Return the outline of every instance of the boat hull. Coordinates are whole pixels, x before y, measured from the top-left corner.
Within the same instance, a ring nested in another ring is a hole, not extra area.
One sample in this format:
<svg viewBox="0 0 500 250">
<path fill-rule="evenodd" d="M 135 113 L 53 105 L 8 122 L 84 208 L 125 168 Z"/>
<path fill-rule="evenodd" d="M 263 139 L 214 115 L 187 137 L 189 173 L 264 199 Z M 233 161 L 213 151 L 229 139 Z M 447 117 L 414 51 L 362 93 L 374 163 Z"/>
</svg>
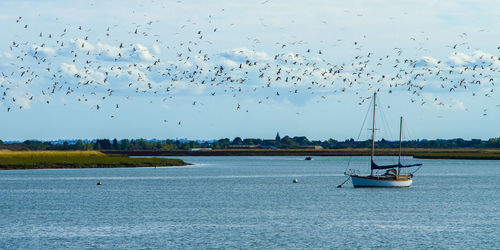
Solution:
<svg viewBox="0 0 500 250">
<path fill-rule="evenodd" d="M 412 179 L 394 179 L 380 178 L 368 176 L 351 176 L 352 181 L 353 185 L 356 188 L 369 187 L 389 187 L 393 188 L 406 187 L 410 187 L 412 183 Z"/>
</svg>

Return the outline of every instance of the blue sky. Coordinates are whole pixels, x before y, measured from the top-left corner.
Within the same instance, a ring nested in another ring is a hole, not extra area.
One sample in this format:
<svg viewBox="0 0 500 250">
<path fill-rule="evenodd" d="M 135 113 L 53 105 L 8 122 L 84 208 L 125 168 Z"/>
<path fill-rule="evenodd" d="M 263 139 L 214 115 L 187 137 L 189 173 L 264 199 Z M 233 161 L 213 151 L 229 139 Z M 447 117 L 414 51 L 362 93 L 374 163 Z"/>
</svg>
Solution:
<svg viewBox="0 0 500 250">
<path fill-rule="evenodd" d="M 356 138 L 373 92 L 378 91 L 383 110 L 392 131 L 380 131 L 381 138 L 396 139 L 399 116 L 404 116 L 410 131 L 406 139 L 465 138 L 489 138 L 498 136 L 500 100 L 497 96 L 500 74 L 500 30 L 496 27 L 500 20 L 500 4 L 496 1 L 237 1 L 50 1 L 20 1 L 0 1 L 0 22 L 4 31 L 0 39 L 0 89 L 3 95 L 0 105 L 2 140 L 98 138 L 177 138 L 204 139 L 244 137 L 273 138 L 278 130 L 281 135 L 306 136 L 311 139 L 339 139 Z M 369 131 L 363 131 L 361 139 L 369 138 Z"/>
</svg>

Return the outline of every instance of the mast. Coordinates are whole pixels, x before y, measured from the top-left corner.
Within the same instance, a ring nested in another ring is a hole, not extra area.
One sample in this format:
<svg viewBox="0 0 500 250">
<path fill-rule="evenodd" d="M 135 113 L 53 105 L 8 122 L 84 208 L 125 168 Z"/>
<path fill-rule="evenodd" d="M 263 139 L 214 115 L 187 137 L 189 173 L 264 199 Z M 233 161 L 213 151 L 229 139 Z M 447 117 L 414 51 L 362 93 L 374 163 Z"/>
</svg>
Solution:
<svg viewBox="0 0 500 250">
<path fill-rule="evenodd" d="M 403 118 L 401 115 L 400 120 L 400 128 L 399 143 L 399 147 L 398 164 L 398 168 L 397 173 L 399 176 L 400 172 L 400 167 L 399 167 L 401 164 L 401 159 L 402 143 L 402 130 Z"/>
<path fill-rule="evenodd" d="M 371 177 L 373 174 L 373 170 L 372 165 L 374 161 L 374 156 L 375 138 L 375 122 L 376 98 L 376 93 L 375 91 L 373 98 L 373 115 L 372 132 L 372 142 L 371 157 L 371 161 L 370 165 L 371 169 Z"/>
</svg>

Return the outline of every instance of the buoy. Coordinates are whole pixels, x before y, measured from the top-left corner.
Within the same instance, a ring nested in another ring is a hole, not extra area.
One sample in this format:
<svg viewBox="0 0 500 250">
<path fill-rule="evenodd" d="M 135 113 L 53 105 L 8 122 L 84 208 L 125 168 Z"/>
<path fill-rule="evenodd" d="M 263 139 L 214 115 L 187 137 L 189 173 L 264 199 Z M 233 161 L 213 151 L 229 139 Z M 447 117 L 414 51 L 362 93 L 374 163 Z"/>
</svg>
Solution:
<svg viewBox="0 0 500 250">
<path fill-rule="evenodd" d="M 298 183 L 299 182 L 298 179 L 293 179 L 293 183 Z"/>
<path fill-rule="evenodd" d="M 103 184 L 99 181 L 98 183 L 97 181 L 97 185 L 101 185 Z"/>
</svg>

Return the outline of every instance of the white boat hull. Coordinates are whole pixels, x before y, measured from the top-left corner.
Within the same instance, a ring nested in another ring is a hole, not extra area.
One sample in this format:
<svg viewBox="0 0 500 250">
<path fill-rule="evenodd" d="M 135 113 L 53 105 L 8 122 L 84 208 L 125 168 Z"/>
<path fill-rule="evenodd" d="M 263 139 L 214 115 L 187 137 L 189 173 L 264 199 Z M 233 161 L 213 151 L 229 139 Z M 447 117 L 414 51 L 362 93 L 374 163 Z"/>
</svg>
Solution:
<svg viewBox="0 0 500 250">
<path fill-rule="evenodd" d="M 412 183 L 412 179 L 399 180 L 391 179 L 386 179 L 382 178 L 378 179 L 376 178 L 351 176 L 352 181 L 353 185 L 355 188 L 360 187 L 410 187 Z"/>
</svg>

